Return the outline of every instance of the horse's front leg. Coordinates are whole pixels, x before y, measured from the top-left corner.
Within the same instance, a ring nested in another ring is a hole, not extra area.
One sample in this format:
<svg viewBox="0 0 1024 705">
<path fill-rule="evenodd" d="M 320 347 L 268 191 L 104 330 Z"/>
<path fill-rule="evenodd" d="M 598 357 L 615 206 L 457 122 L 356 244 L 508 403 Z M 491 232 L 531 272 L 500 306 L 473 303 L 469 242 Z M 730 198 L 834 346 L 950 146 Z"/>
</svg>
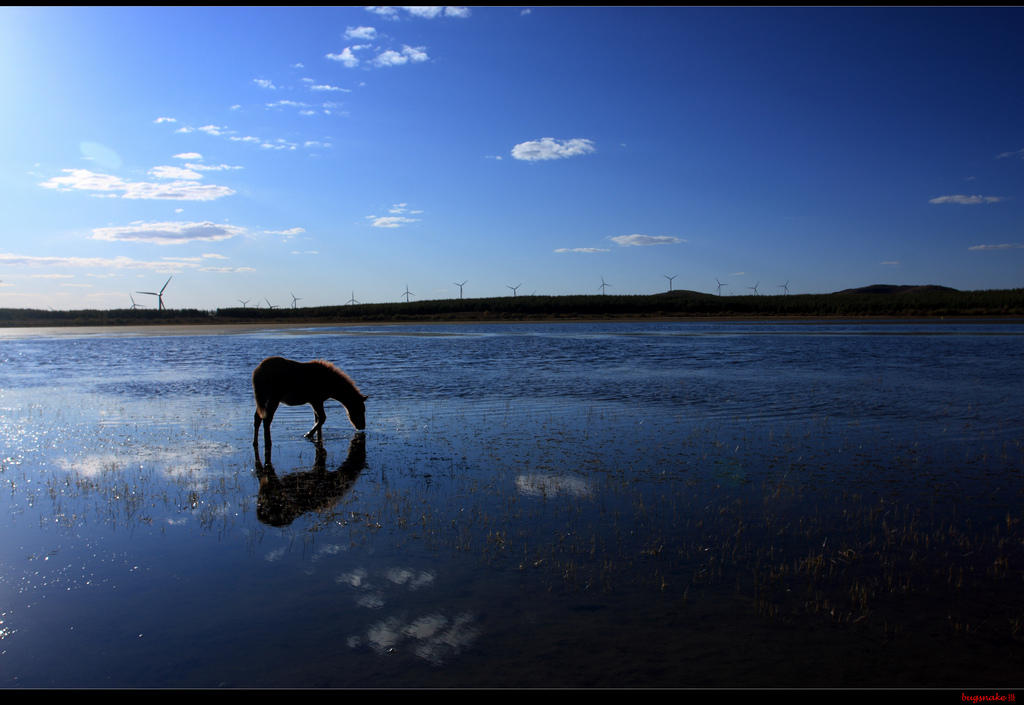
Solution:
<svg viewBox="0 0 1024 705">
<path fill-rule="evenodd" d="M 317 439 L 322 442 L 322 428 L 326 418 L 326 414 L 324 410 L 323 402 L 313 402 L 311 405 L 314 411 L 315 417 L 315 423 L 313 427 L 305 436 L 308 439 L 313 439 L 315 435 Z"/>
</svg>

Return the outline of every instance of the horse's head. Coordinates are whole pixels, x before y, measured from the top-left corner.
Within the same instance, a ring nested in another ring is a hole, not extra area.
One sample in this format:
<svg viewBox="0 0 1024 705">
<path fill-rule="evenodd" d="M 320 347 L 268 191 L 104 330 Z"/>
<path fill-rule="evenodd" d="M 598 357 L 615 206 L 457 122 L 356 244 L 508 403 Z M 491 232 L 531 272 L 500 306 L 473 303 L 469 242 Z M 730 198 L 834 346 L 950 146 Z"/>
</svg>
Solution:
<svg viewBox="0 0 1024 705">
<path fill-rule="evenodd" d="M 356 429 L 361 431 L 365 429 L 365 402 L 369 397 L 358 393 L 354 398 L 350 399 L 345 405 L 349 420 Z"/>
</svg>

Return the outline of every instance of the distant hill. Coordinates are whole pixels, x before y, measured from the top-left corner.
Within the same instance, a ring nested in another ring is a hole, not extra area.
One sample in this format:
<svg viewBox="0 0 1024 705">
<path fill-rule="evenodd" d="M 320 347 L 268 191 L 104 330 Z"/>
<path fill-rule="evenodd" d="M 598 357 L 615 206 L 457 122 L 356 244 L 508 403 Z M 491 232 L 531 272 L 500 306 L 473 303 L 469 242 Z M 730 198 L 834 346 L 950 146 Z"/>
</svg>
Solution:
<svg viewBox="0 0 1024 705">
<path fill-rule="evenodd" d="M 958 290 L 948 287 L 933 285 L 886 285 L 880 284 L 835 292 L 838 294 L 892 294 L 915 293 L 937 293 L 941 292 L 950 293 L 957 293 Z"/>
<path fill-rule="evenodd" d="M 662 298 L 687 298 L 698 299 L 715 298 L 715 295 L 708 293 L 678 289 L 680 290 L 667 291 L 652 295 L 652 296 Z"/>
</svg>

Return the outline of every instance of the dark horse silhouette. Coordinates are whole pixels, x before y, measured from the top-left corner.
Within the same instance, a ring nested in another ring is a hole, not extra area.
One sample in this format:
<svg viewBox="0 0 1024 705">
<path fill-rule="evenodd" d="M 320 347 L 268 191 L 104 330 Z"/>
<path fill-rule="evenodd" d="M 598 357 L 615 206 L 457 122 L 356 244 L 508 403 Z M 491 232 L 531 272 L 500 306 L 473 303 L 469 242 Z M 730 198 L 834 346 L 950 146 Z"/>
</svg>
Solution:
<svg viewBox="0 0 1024 705">
<path fill-rule="evenodd" d="M 317 443 L 313 470 L 294 472 L 278 478 L 271 463 L 261 464 L 257 453 L 255 469 L 260 482 L 257 504 L 257 518 L 263 524 L 280 527 L 289 525 L 300 516 L 307 513 L 328 511 L 348 493 L 366 466 L 365 433 L 356 433 L 350 443 L 347 458 L 336 471 L 328 472 L 326 468 L 327 454 L 322 444 Z"/>
<path fill-rule="evenodd" d="M 276 410 L 281 403 L 292 406 L 308 404 L 314 409 L 316 423 L 304 437 L 322 441 L 322 427 L 326 419 L 323 403 L 331 397 L 345 406 L 350 421 L 357 430 L 365 430 L 365 401 L 369 398 L 363 395 L 347 375 L 332 364 L 323 360 L 302 363 L 279 357 L 269 357 L 261 362 L 253 372 L 252 382 L 256 406 L 253 445 L 258 455 L 258 434 L 261 421 L 264 427 L 265 455 L 269 463 L 272 445 L 270 428 Z"/>
</svg>

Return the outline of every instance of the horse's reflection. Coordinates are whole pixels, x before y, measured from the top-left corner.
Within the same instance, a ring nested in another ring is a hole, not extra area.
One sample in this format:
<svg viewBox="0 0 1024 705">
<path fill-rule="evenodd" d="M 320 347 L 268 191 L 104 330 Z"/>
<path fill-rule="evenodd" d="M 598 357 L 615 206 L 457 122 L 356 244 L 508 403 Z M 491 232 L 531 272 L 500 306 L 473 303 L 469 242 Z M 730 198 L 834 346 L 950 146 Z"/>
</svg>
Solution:
<svg viewBox="0 0 1024 705">
<path fill-rule="evenodd" d="M 357 433 L 351 441 L 346 459 L 336 471 L 328 472 L 326 468 L 327 452 L 321 443 L 316 443 L 316 454 L 312 470 L 294 472 L 279 478 L 270 462 L 262 464 L 257 452 L 255 463 L 255 470 L 260 483 L 257 505 L 257 517 L 260 522 L 275 527 L 287 526 L 304 513 L 332 507 L 350 490 L 366 465 L 365 433 Z"/>
</svg>

